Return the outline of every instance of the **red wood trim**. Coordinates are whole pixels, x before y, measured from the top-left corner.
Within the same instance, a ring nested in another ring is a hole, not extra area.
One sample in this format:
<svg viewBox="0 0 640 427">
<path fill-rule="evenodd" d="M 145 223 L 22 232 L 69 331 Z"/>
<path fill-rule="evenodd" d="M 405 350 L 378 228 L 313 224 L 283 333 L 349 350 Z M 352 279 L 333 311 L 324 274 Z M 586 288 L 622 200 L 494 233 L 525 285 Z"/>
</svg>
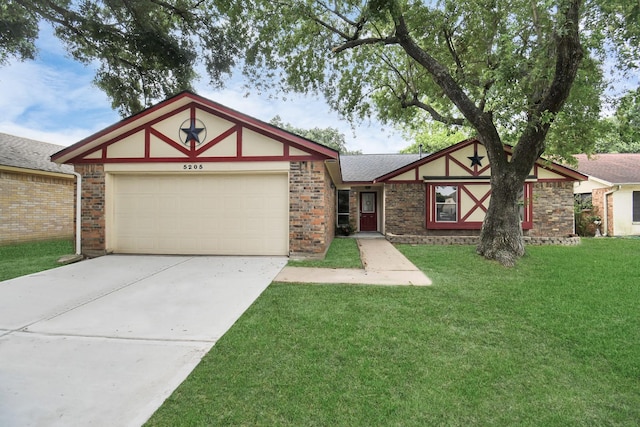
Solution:
<svg viewBox="0 0 640 427">
<path fill-rule="evenodd" d="M 78 149 L 110 133 L 117 129 L 147 116 L 160 109 L 164 108 L 169 105 L 180 100 L 185 97 L 194 96 L 189 92 L 184 92 L 168 100 L 151 107 L 141 112 L 124 119 L 78 142 L 55 154 L 52 158 L 52 161 L 62 156 Z M 173 115 L 178 110 L 172 110 Z M 144 127 L 144 125 L 136 128 L 137 129 Z"/>
<path fill-rule="evenodd" d="M 198 156 L 205 151 L 217 144 L 231 135 L 238 130 L 239 126 L 235 125 L 222 133 L 215 137 L 203 146 L 196 150 L 195 156 Z"/>
<path fill-rule="evenodd" d="M 466 222 L 466 220 L 478 207 L 482 209 L 486 214 L 488 208 L 485 208 L 483 204 L 486 199 L 491 195 L 491 189 L 480 199 L 478 199 L 468 190 L 466 185 L 461 187 L 464 192 L 473 200 L 474 206 L 469 210 L 465 216 L 460 219 L 460 222 Z"/>
<path fill-rule="evenodd" d="M 150 158 L 150 152 L 151 134 L 149 128 L 145 129 L 145 139 L 144 143 L 145 147 L 145 152 L 144 157 L 146 158 Z"/>
<path fill-rule="evenodd" d="M 243 127 L 239 126 L 237 133 L 236 144 L 236 154 L 237 158 L 242 156 L 243 142 Z"/>
<path fill-rule="evenodd" d="M 192 156 L 192 151 L 184 147 L 180 144 L 177 143 L 168 137 L 151 127 L 150 126 L 149 131 L 149 132 L 164 142 L 180 151 L 188 156 Z"/>
<path fill-rule="evenodd" d="M 81 164 L 108 163 L 202 163 L 217 163 L 226 162 L 230 163 L 249 162 L 285 162 L 308 161 L 321 161 L 326 160 L 326 157 L 318 155 L 316 156 L 296 156 L 295 158 L 280 156 L 258 156 L 236 157 L 231 156 L 227 157 L 195 157 L 189 155 L 183 158 L 173 157 L 129 158 L 90 159 L 80 159 L 74 163 Z M 361 184 L 371 185 L 371 182 L 365 182 Z"/>
<path fill-rule="evenodd" d="M 465 170 L 472 176 L 476 176 L 477 174 L 474 170 L 468 167 L 452 156 L 448 156 L 449 159 L 461 167 Z M 448 170 L 447 172 L 447 176 L 449 176 Z"/>
</svg>

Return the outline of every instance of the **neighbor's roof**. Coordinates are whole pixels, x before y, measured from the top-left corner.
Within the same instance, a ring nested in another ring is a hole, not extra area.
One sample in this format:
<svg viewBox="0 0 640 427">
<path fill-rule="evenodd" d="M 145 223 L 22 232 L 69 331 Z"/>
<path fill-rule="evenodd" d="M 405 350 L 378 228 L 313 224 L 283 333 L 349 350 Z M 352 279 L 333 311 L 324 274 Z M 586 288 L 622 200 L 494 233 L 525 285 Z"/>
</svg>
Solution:
<svg viewBox="0 0 640 427">
<path fill-rule="evenodd" d="M 640 183 L 640 153 L 637 154 L 631 153 L 619 154 L 599 154 L 593 155 L 590 159 L 584 154 L 574 155 L 578 162 L 577 170 L 585 174 L 608 182 L 612 184 L 619 184 Z"/>
<path fill-rule="evenodd" d="M 69 165 L 58 165 L 50 160 L 50 156 L 64 148 L 63 146 L 48 143 L 20 137 L 3 133 L 0 133 L 0 166 L 5 166 L 42 171 L 69 174 L 73 173 L 73 167 Z"/>
<path fill-rule="evenodd" d="M 359 155 L 341 155 L 340 158 L 341 169 L 343 182 L 372 182 L 377 178 L 384 175 L 415 162 L 421 158 L 419 154 L 361 154 Z M 423 158 L 428 155 L 422 154 Z"/>
</svg>

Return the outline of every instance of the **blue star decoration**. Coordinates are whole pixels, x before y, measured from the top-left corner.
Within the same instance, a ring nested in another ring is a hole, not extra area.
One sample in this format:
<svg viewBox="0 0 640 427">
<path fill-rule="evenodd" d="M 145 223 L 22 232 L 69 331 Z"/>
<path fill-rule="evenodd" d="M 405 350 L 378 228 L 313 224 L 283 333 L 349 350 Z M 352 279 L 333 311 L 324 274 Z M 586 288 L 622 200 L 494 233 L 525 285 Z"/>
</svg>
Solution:
<svg viewBox="0 0 640 427">
<path fill-rule="evenodd" d="M 200 144 L 199 134 L 204 130 L 204 127 L 196 127 L 196 120 L 192 119 L 189 128 L 181 128 L 181 131 L 185 133 L 186 135 L 184 142 L 187 143 L 193 140 L 195 140 L 197 144 Z"/>
<path fill-rule="evenodd" d="M 474 153 L 474 156 L 468 157 L 469 160 L 471 160 L 471 167 L 473 167 L 475 165 L 482 167 L 482 163 L 481 162 L 484 157 L 485 156 L 478 156 L 477 149 Z"/>
</svg>

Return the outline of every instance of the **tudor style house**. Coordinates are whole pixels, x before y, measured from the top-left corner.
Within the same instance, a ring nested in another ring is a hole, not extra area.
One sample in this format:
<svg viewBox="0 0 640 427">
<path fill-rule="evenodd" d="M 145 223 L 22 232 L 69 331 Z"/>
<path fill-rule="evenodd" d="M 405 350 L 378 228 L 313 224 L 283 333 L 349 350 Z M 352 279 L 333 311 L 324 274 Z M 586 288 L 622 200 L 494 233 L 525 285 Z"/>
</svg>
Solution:
<svg viewBox="0 0 640 427">
<path fill-rule="evenodd" d="M 190 92 L 184 92 L 101 131 L 53 155 L 52 160 L 61 164 L 71 164 L 82 177 L 81 251 L 89 256 L 111 253 L 261 255 L 323 256 L 332 241 L 337 225 L 351 224 L 355 230 L 379 232 L 391 239 L 400 236 L 473 236 L 478 234 L 490 199 L 490 169 L 484 148 L 477 140 L 471 139 L 430 155 L 375 155 L 341 156 L 334 150 L 241 113 Z M 586 179 L 584 175 L 558 164 L 539 160 L 523 188 L 522 224 L 526 234 L 535 237 L 565 237 L 573 232 L 573 182 Z"/>
</svg>

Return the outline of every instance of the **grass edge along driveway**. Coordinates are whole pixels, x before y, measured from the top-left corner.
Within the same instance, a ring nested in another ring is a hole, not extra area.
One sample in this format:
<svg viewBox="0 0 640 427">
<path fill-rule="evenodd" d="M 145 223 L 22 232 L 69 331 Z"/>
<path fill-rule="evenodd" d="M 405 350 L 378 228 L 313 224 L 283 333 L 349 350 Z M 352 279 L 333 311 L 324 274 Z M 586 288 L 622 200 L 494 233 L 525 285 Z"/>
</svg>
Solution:
<svg viewBox="0 0 640 427">
<path fill-rule="evenodd" d="M 75 252 L 72 240 L 57 240 L 23 243 L 0 246 L 0 281 L 7 280 L 21 276 L 58 267 L 61 265 L 56 262 L 60 257 Z"/>
<path fill-rule="evenodd" d="M 371 426 L 376 425 L 525 425 L 546 426 L 637 425 L 640 421 L 640 278 L 640 240 L 592 239 L 577 247 L 527 247 L 528 253 L 515 268 L 507 269 L 478 257 L 470 246 L 398 246 L 405 255 L 435 281 L 429 288 L 332 285 L 272 284 L 206 356 L 190 376 L 149 420 L 149 426 L 192 425 L 312 426 L 317 425 Z"/>
</svg>

